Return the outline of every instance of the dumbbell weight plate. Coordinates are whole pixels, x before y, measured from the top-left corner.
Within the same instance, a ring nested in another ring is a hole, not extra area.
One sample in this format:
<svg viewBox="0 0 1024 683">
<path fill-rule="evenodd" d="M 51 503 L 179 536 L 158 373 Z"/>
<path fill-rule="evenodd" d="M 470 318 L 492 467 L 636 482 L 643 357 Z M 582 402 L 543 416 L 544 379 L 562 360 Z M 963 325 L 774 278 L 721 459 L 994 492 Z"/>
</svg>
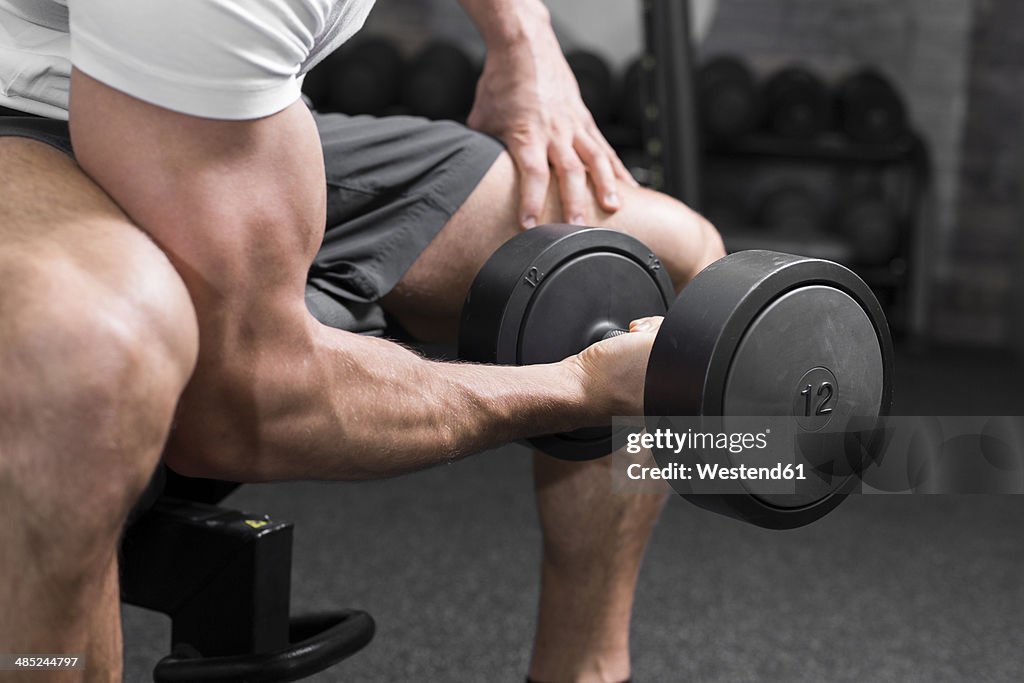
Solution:
<svg viewBox="0 0 1024 683">
<path fill-rule="evenodd" d="M 460 325 L 459 358 L 470 361 L 506 365 L 523 365 L 556 362 L 581 351 L 611 330 L 626 328 L 634 318 L 664 314 L 675 296 L 670 278 L 647 247 L 628 235 L 604 229 L 584 229 L 568 225 L 539 226 L 503 244 L 481 269 L 467 296 Z M 607 456 L 613 448 L 611 427 L 588 429 L 531 439 L 533 445 L 544 452 L 567 460 L 583 460 Z"/>
<path fill-rule="evenodd" d="M 847 76 L 838 85 L 836 98 L 841 127 L 853 141 L 871 144 L 882 144 L 894 142 L 907 134 L 908 127 L 906 107 L 901 96 L 895 86 L 886 76 L 876 69 L 868 67 Z"/>
<path fill-rule="evenodd" d="M 657 429 L 662 416 L 702 416 L 702 427 L 714 432 L 735 431 L 740 417 L 789 416 L 803 447 L 795 455 L 810 474 L 792 493 L 780 494 L 760 490 L 757 482 L 735 482 L 729 491 L 694 495 L 685 482 L 672 481 L 679 492 L 698 506 L 768 528 L 783 529 L 807 525 L 836 507 L 857 482 L 842 466 L 843 450 L 840 443 L 847 430 L 867 419 L 888 414 L 892 400 L 892 346 L 883 312 L 868 286 L 848 269 L 831 262 L 764 251 L 746 251 L 733 254 L 709 266 L 691 282 L 666 317 L 651 353 L 645 387 L 645 407 L 649 429 Z M 816 391 L 827 382 L 832 393 L 827 416 L 805 415 L 805 389 L 809 383 Z M 663 466 L 679 458 L 669 452 L 654 453 Z"/>
<path fill-rule="evenodd" d="M 566 54 L 566 59 L 577 80 L 584 103 L 598 125 L 603 129 L 610 119 L 614 100 L 614 78 L 608 63 L 597 53 L 584 50 L 575 50 Z"/>
<path fill-rule="evenodd" d="M 472 106 L 478 74 L 474 61 L 457 45 L 444 42 L 435 42 L 422 49 L 412 60 L 406 74 L 401 96 L 403 103 L 412 114 L 435 120 L 449 120 L 464 121 Z"/>
<path fill-rule="evenodd" d="M 751 132 L 757 123 L 759 103 L 755 76 L 747 64 L 740 58 L 731 56 L 720 56 L 707 62 L 699 68 L 698 79 L 700 114 L 704 132 L 712 138 L 730 140 Z"/>
<path fill-rule="evenodd" d="M 763 89 L 763 97 L 768 126 L 779 136 L 789 139 L 812 139 L 827 129 L 830 123 L 831 102 L 828 87 L 818 75 L 807 68 L 796 66 L 790 66 L 782 69 L 769 78 Z"/>
</svg>

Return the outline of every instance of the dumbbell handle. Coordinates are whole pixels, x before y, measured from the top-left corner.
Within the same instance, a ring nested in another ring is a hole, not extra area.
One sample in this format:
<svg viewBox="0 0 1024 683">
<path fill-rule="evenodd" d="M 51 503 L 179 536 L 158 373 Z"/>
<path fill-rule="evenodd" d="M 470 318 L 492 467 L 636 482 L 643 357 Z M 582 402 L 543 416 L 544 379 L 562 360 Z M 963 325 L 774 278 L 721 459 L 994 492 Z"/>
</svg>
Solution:
<svg viewBox="0 0 1024 683">
<path fill-rule="evenodd" d="M 591 343 L 592 344 L 630 333 L 629 329 L 617 327 L 613 327 L 609 328 L 602 325 L 594 334 Z"/>
<path fill-rule="evenodd" d="M 628 329 L 612 326 L 601 325 L 598 329 L 594 330 L 588 346 L 606 340 L 629 333 Z"/>
<path fill-rule="evenodd" d="M 629 333 L 629 330 L 625 329 L 617 328 L 608 331 L 602 335 L 598 341 L 601 341 L 609 339 Z"/>
</svg>

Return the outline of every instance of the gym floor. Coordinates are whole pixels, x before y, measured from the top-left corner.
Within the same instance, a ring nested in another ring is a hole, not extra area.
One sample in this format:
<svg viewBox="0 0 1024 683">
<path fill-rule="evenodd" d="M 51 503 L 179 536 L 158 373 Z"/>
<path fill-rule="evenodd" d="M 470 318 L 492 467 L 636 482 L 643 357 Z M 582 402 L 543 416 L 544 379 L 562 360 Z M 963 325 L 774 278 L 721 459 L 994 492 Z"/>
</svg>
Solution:
<svg viewBox="0 0 1024 683">
<path fill-rule="evenodd" d="M 801 681 L 1018 682 L 1024 661 L 1021 649 L 1024 549 L 1018 522 L 1024 514 L 1024 496 L 854 496 L 830 516 L 809 527 L 789 532 L 769 532 L 701 511 L 676 497 L 669 503 L 653 539 L 641 577 L 633 629 L 634 681 Z M 389 481 L 355 485 L 302 483 L 245 486 L 224 504 L 294 522 L 293 613 L 351 605 L 370 611 L 378 622 L 377 636 L 367 649 L 311 681 L 523 681 L 530 653 L 540 541 L 530 486 L 530 459 L 525 448 L 511 445 L 456 464 Z M 1024 406 L 1005 379 L 1022 370 L 1008 357 L 957 349 L 917 353 L 898 349 L 897 413 L 916 415 L 1020 415 Z M 170 626 L 167 617 L 125 606 L 126 681 L 148 681 L 153 664 L 169 650 Z"/>
</svg>

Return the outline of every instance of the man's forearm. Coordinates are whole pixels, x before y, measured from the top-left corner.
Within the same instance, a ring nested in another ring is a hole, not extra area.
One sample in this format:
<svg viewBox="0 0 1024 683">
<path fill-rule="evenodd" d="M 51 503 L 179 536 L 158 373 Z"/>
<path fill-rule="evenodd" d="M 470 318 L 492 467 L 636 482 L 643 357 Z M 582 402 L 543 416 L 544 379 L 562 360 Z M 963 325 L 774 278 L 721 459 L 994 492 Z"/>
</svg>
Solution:
<svg viewBox="0 0 1024 683">
<path fill-rule="evenodd" d="M 394 343 L 320 327 L 311 378 L 296 377 L 284 386 L 306 386 L 305 392 L 296 392 L 294 409 L 282 412 L 262 429 L 269 451 L 260 461 L 258 478 L 271 480 L 297 478 L 367 479 L 390 476 L 431 466 L 518 439 L 580 427 L 594 419 L 578 375 L 567 362 L 526 367 L 483 366 L 429 361 Z M 280 395 L 275 402 L 287 405 L 288 396 Z"/>
<path fill-rule="evenodd" d="M 461 4 L 481 33 L 490 50 L 516 45 L 531 37 L 539 26 L 550 27 L 550 16 L 547 9 L 541 0 L 460 0 Z"/>
</svg>

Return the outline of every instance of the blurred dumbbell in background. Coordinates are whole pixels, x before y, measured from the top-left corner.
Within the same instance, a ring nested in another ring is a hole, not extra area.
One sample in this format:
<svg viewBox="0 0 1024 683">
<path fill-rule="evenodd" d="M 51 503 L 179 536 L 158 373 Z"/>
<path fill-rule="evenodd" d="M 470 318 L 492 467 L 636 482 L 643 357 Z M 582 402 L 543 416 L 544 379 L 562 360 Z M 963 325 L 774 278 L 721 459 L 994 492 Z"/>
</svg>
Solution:
<svg viewBox="0 0 1024 683">
<path fill-rule="evenodd" d="M 479 71 L 475 62 L 458 46 L 445 42 L 435 42 L 428 45 L 413 58 L 406 73 L 402 96 L 402 102 L 410 114 L 436 120 L 446 120 L 465 121 L 473 104 Z"/>
<path fill-rule="evenodd" d="M 399 48 L 390 40 L 380 37 L 367 37 L 353 41 L 331 55 L 306 76 L 303 89 L 313 102 L 316 109 L 325 112 L 338 112 L 353 115 L 366 114 L 378 116 L 386 114 L 398 103 L 405 66 L 405 61 Z"/>
<path fill-rule="evenodd" d="M 643 84 L 642 56 L 629 61 L 618 80 L 612 72 L 609 96 L 605 107 L 602 68 L 595 66 L 586 66 L 586 59 L 577 58 L 569 62 L 576 74 L 582 72 L 589 84 L 580 83 L 585 103 L 589 98 L 595 103 L 595 119 L 608 141 L 615 149 L 636 180 L 643 185 L 649 185 L 651 181 L 651 159 L 644 147 L 643 134 L 647 97 Z M 584 69 L 597 74 L 596 78 L 585 73 Z M 596 93 L 588 96 L 587 91 Z"/>
<path fill-rule="evenodd" d="M 809 184 L 796 180 L 785 179 L 765 185 L 754 197 L 754 212 L 756 226 L 791 237 L 809 236 L 818 234 L 824 229 L 827 215 L 827 198 L 820 192 Z"/>
<path fill-rule="evenodd" d="M 566 59 L 578 82 L 582 98 L 598 126 L 604 129 L 611 121 L 614 102 L 615 84 L 613 72 L 607 61 L 597 53 L 586 50 L 573 50 L 566 53 Z"/>
<path fill-rule="evenodd" d="M 757 126 L 759 114 L 759 96 L 756 77 L 747 63 L 737 56 L 719 56 L 708 61 L 700 67 L 697 77 L 697 100 L 699 108 L 703 135 L 713 142 L 729 141 L 751 132 Z"/>
<path fill-rule="evenodd" d="M 618 104 L 615 108 L 615 121 L 624 127 L 639 132 L 643 130 L 645 118 L 645 109 L 647 105 L 647 96 L 644 86 L 644 75 L 643 56 L 631 61 L 625 69 L 622 79 Z"/>
<path fill-rule="evenodd" d="M 854 262 L 859 265 L 882 265 L 892 260 L 899 252 L 902 233 L 897 214 L 891 202 L 879 188 L 852 191 L 839 200 L 834 219 L 834 226 L 837 233 L 850 244 Z"/>
<path fill-rule="evenodd" d="M 908 134 L 907 112 L 903 99 L 894 84 L 877 69 L 866 67 L 857 70 L 842 79 L 836 89 L 836 110 L 841 129 L 852 141 L 870 144 L 881 144 L 894 142 Z"/>
<path fill-rule="evenodd" d="M 762 102 L 766 128 L 782 138 L 801 140 L 815 139 L 831 126 L 832 98 L 831 91 L 824 80 L 808 68 L 792 64 L 773 74 L 764 85 L 762 92 Z"/>
</svg>

